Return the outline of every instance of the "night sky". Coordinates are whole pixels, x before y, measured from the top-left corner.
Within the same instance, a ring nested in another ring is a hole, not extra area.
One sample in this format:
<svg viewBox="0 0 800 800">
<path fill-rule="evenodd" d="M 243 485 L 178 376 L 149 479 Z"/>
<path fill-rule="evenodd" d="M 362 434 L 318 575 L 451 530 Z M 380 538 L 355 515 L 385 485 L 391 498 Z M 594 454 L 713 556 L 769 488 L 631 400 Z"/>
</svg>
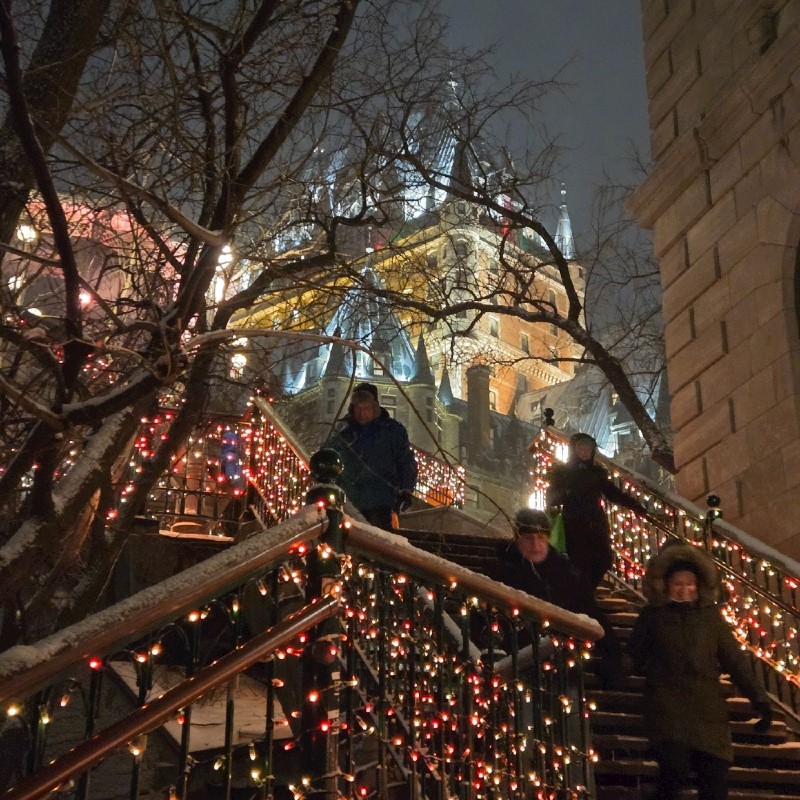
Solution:
<svg viewBox="0 0 800 800">
<path fill-rule="evenodd" d="M 494 59 L 500 79 L 507 79 L 514 73 L 531 79 L 549 77 L 570 61 L 563 78 L 570 84 L 563 95 L 555 94 L 543 106 L 549 131 L 563 134 L 562 142 L 569 148 L 560 178 L 566 183 L 568 207 L 576 237 L 590 225 L 591 196 L 595 186 L 604 183 L 603 170 L 627 180 L 631 174 L 627 161 L 632 142 L 647 160 L 650 151 L 643 59 L 640 0 L 442 0 L 442 9 L 451 17 L 451 45 L 498 46 Z"/>
</svg>

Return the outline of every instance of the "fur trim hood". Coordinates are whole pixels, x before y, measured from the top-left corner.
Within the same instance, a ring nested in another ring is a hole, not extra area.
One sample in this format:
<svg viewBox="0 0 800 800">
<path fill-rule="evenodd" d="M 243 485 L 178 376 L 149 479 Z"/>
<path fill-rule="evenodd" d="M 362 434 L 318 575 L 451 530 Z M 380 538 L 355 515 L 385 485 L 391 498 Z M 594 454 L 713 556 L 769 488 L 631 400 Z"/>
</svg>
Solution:
<svg viewBox="0 0 800 800">
<path fill-rule="evenodd" d="M 720 585 L 719 572 L 711 559 L 693 545 L 680 543 L 667 545 L 660 554 L 650 560 L 643 581 L 643 592 L 647 600 L 654 605 L 663 605 L 668 601 L 665 580 L 665 576 L 677 562 L 688 562 L 697 576 L 698 588 L 698 603 L 702 606 L 710 606 L 716 602 Z"/>
</svg>

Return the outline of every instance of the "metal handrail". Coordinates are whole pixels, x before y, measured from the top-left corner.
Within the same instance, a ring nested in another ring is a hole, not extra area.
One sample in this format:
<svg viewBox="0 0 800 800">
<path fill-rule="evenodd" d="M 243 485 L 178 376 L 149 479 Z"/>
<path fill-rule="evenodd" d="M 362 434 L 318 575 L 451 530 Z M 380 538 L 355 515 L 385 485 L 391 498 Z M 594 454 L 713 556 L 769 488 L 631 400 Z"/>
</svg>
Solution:
<svg viewBox="0 0 800 800">
<path fill-rule="evenodd" d="M 556 626 L 559 630 L 587 641 L 595 641 L 603 636 L 603 632 L 599 623 L 583 615 L 575 614 L 522 591 L 510 588 L 503 584 L 413 546 L 403 537 L 388 533 L 367 524 L 352 520 L 346 533 L 345 549 L 354 551 L 369 558 L 378 558 L 393 565 L 399 571 L 406 570 L 422 577 L 436 580 L 445 585 L 457 586 L 513 613 L 517 611 L 524 617 L 530 617 Z"/>
<path fill-rule="evenodd" d="M 335 615 L 341 602 L 339 597 L 327 597 L 296 612 L 266 631 L 257 635 L 245 644 L 199 671 L 194 675 L 110 726 L 21 782 L 3 796 L 8 800 L 36 800 L 45 796 L 67 781 L 84 772 L 114 751 L 173 717 L 180 709 L 228 681 L 252 665 L 293 640 L 304 631 Z"/>
<path fill-rule="evenodd" d="M 310 460 L 310 454 L 300 440 L 293 432 L 274 406 L 266 401 L 262 396 L 255 396 L 253 399 L 253 405 L 260 413 L 265 418 L 280 431 L 291 448 L 297 454 L 298 458 L 307 464 Z"/>
<path fill-rule="evenodd" d="M 36 647 L 15 646 L 0 654 L 0 705 L 5 705 L 18 698 L 26 696 L 87 659 L 115 652 L 121 645 L 135 640 L 156 628 L 189 612 L 199 604 L 245 582 L 291 552 L 294 547 L 319 536 L 325 528 L 325 519 L 317 508 L 310 507 L 281 525 L 259 534 L 180 573 L 37 643 Z"/>
<path fill-rule="evenodd" d="M 723 573 L 727 595 L 722 604 L 722 610 L 742 647 L 749 651 L 761 669 L 765 682 L 788 711 L 800 717 L 800 646 L 797 641 L 800 630 L 800 603 L 797 598 L 800 585 L 800 565 L 719 518 L 719 511 L 713 504 L 707 514 L 681 497 L 661 490 L 645 477 L 617 465 L 612 459 L 597 457 L 632 496 L 650 503 L 655 509 L 629 530 L 626 520 L 613 536 L 627 537 L 623 550 L 617 553 L 617 565 L 624 561 L 625 567 L 615 577 L 639 594 L 637 587 L 648 555 L 657 553 L 667 539 L 676 538 L 698 546 Z M 530 446 L 531 452 L 539 450 L 554 452 L 569 441 L 569 435 L 547 426 Z M 543 491 L 544 481 L 540 479 L 539 491 Z M 614 513 L 609 508 L 609 515 L 614 522 Z"/>
</svg>

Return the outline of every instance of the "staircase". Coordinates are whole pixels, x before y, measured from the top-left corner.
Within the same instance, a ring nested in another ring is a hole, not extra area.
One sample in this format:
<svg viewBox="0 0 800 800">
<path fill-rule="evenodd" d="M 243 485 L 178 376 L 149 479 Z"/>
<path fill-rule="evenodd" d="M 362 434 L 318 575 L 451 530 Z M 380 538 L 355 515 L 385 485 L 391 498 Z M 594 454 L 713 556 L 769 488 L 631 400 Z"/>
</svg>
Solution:
<svg viewBox="0 0 800 800">
<path fill-rule="evenodd" d="M 246 506 L 237 484 L 201 485 L 195 472 L 169 476 L 154 494 L 139 549 L 146 556 L 142 578 L 131 561 L 118 591 L 126 599 L 46 641 L 0 654 L 0 702 L 9 720 L 0 730 L 15 731 L 26 755 L 8 774 L 8 760 L 0 757 L 0 787 L 14 784 L 13 800 L 36 800 L 75 777 L 78 800 L 121 798 L 187 800 L 246 797 L 307 796 L 293 781 L 308 775 L 314 787 L 358 800 L 401 800 L 426 797 L 636 800 L 648 797 L 656 771 L 641 730 L 642 678 L 631 676 L 610 692 L 574 653 L 600 633 L 596 623 L 496 584 L 504 538 L 448 506 L 449 533 L 400 530 L 419 551 L 359 523 L 317 501 L 330 496 L 330 481 L 311 475 L 307 459 L 267 407 L 260 422 L 225 423 L 240 436 L 249 467 Z M 749 702 L 729 692 L 736 760 L 730 774 L 731 800 L 787 800 L 800 797 L 800 666 L 800 567 L 720 521 L 717 508 L 707 514 L 609 462 L 607 466 L 620 487 L 647 503 L 644 517 L 608 507 L 616 560 L 601 600 L 624 643 L 642 603 L 637 591 L 649 558 L 674 537 L 700 547 L 723 573 L 727 598 L 723 612 L 776 700 L 776 721 L 766 735 L 754 733 Z M 483 655 L 469 638 L 475 620 L 483 630 L 525 632 L 533 643 L 532 664 L 516 663 L 517 633 L 512 638 L 509 681 L 484 666 L 493 661 L 492 643 Z M 534 443 L 533 491 L 543 496 L 550 467 L 564 445 L 563 436 L 547 428 Z M 444 485 L 457 506 L 464 475 L 456 468 L 422 460 L 430 482 L 417 485 L 418 500 L 431 499 Z M 130 709 L 99 701 L 104 671 L 125 683 Z M 265 707 L 255 725 L 241 712 L 246 670 L 261 687 L 246 705 Z M 204 738 L 189 732 L 207 726 L 208 697 L 219 705 L 218 734 Z M 162 694 L 153 677 L 162 668 L 177 669 L 179 681 Z M 339 773 L 328 770 L 329 740 L 341 746 Z M 317 593 L 334 577 L 345 604 Z M 109 764 L 114 793 L 102 788 L 101 771 Z M 310 755 L 299 777 L 295 758 L 301 750 Z M 298 611 L 287 616 L 286 598 L 297 600 Z M 72 750 L 60 731 L 66 727 L 77 743 Z M 179 549 L 177 560 L 157 544 Z M 169 734 L 172 747 L 158 746 Z"/>
<path fill-rule="evenodd" d="M 602 689 L 590 661 L 585 672 L 586 700 L 596 708 L 591 715 L 592 744 L 600 759 L 594 766 L 597 800 L 647 800 L 658 768 L 647 752 L 647 741 L 643 735 L 641 715 L 644 678 L 633 675 L 625 677 L 620 688 L 612 691 Z M 775 710 L 775 720 L 768 734 L 757 734 L 752 730 L 753 712 L 748 699 L 737 696 L 734 685 L 727 683 L 736 761 L 729 772 L 730 800 L 787 800 L 800 797 L 800 740 L 788 726 L 780 710 Z M 440 535 L 417 531 L 401 531 L 415 545 L 493 578 L 497 577 L 492 566 L 497 563 L 498 539 L 477 537 L 449 537 L 445 540 Z M 629 636 L 642 601 L 633 591 L 608 585 L 600 588 L 599 602 L 610 618 L 623 645 Z M 696 790 L 686 791 L 685 798 L 696 798 Z"/>
</svg>

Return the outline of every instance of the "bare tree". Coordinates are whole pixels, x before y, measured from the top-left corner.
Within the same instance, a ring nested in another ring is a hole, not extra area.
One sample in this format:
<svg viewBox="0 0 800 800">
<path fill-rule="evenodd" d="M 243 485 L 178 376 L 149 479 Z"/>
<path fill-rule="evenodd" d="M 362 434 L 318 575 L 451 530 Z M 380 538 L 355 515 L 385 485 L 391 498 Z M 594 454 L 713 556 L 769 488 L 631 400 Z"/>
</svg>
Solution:
<svg viewBox="0 0 800 800">
<path fill-rule="evenodd" d="M 0 135 L 0 181 L 14 188 L 14 201 L 0 209 L 3 242 L 0 343 L 0 395 L 4 452 L 0 504 L 9 512 L 0 555 L 0 597 L 14 613 L 3 613 L 3 641 L 41 632 L 42 620 L 80 615 L 96 599 L 134 515 L 204 412 L 218 356 L 241 331 L 233 323 L 260 302 L 294 303 L 309 290 L 323 300 L 296 327 L 317 326 L 343 286 L 362 280 L 364 244 L 379 239 L 389 248 L 390 236 L 438 193 L 468 201 L 498 223 L 498 254 L 504 273 L 494 286 L 427 295 L 420 265 L 412 259 L 385 293 L 417 322 L 498 311 L 557 325 L 598 361 L 645 433 L 655 455 L 667 458 L 667 447 L 640 408 L 617 358 L 587 329 L 573 265 L 541 221 L 543 179 L 552 174 L 556 149 L 543 133 L 535 156 L 515 161 L 501 133 L 507 115 L 533 124 L 538 99 L 553 85 L 516 82 L 499 88 L 483 54 L 452 53 L 442 46 L 444 25 L 432 4 L 391 0 L 279 0 L 126 4 L 118 15 L 110 2 L 74 2 L 74 12 L 92 17 L 84 39 L 57 47 L 51 20 L 63 23 L 70 4 L 35 2 L 12 18 L 7 0 L 0 0 L 0 35 L 8 113 Z M 110 523 L 116 500 L 114 489 L 140 418 L 168 398 L 180 406 L 166 438 L 144 465 L 119 516 Z M 462 147 L 481 141 L 496 149 L 495 162 L 477 160 L 485 179 L 474 184 L 437 172 L 425 145 L 445 132 L 457 134 Z M 570 300 L 564 313 L 538 296 L 537 276 L 548 270 L 559 278 Z M 550 255 L 516 258 L 515 231 L 533 231 Z M 57 115 L 47 92 L 59 95 Z M 61 81 L 59 64 L 70 61 Z"/>
</svg>

